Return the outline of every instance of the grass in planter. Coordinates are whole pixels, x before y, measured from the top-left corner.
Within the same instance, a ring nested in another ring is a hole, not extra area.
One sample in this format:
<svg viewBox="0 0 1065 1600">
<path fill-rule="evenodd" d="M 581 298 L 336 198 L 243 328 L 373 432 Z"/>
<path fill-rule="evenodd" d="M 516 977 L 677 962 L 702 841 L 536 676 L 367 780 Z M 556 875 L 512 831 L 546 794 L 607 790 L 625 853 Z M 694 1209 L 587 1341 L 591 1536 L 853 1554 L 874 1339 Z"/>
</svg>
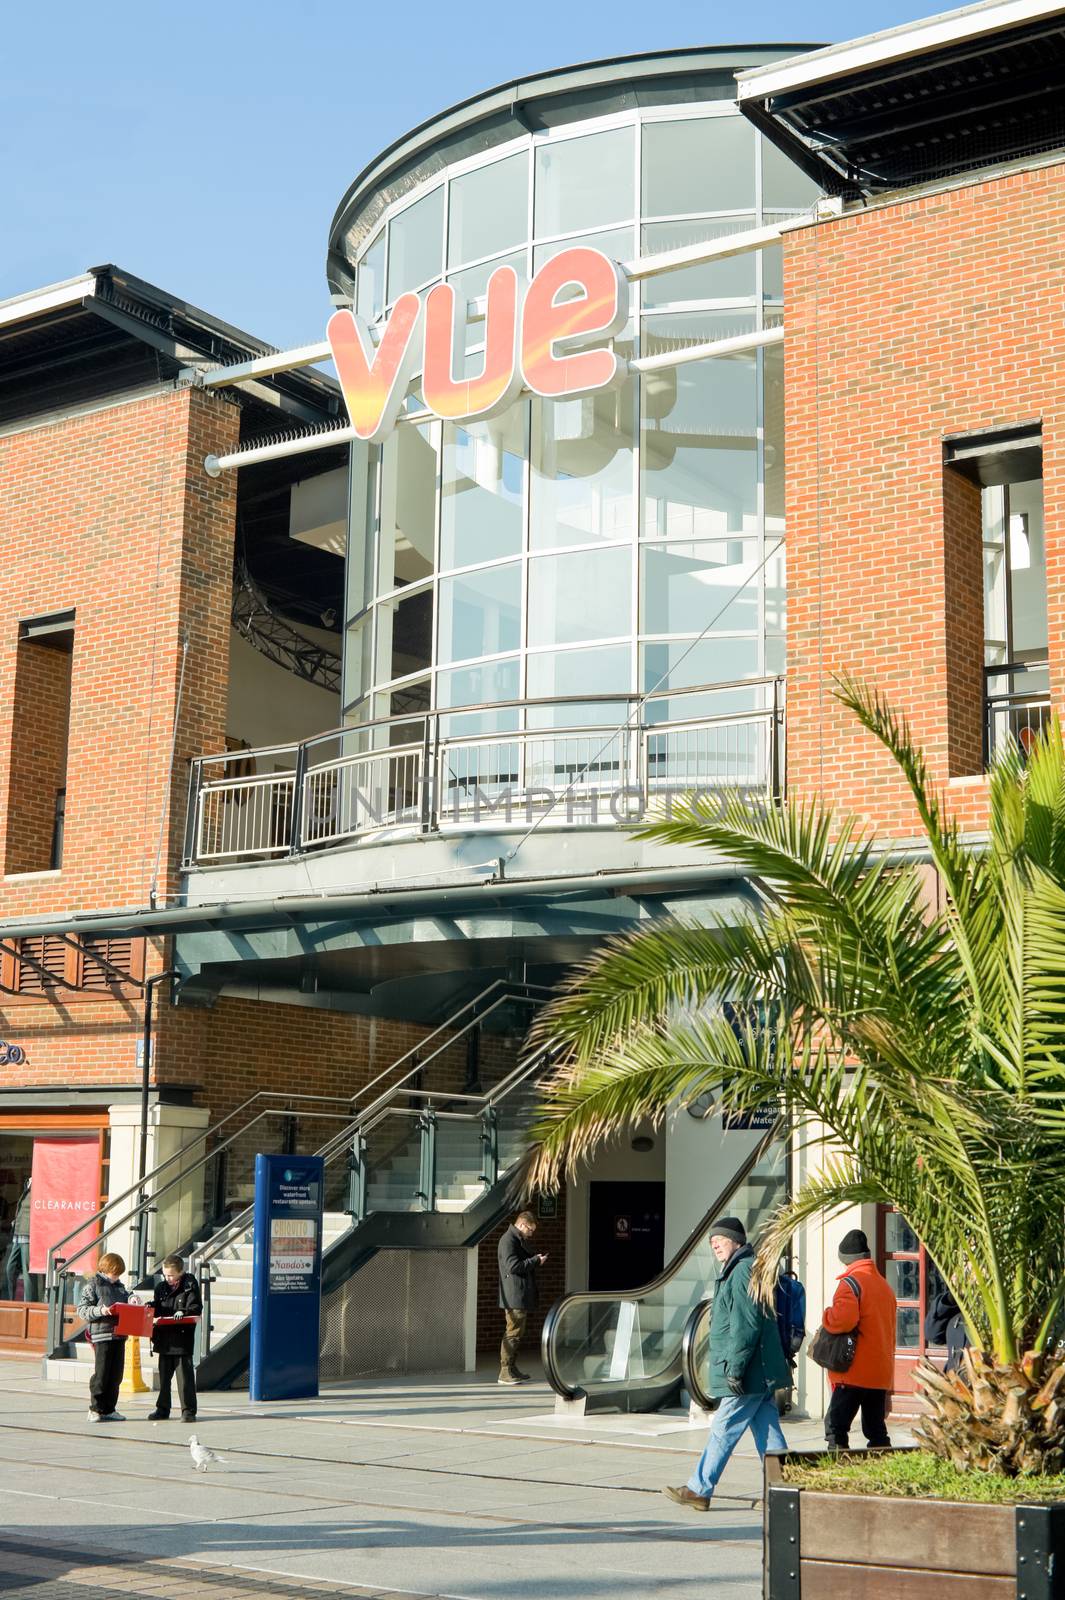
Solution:
<svg viewBox="0 0 1065 1600">
<path fill-rule="evenodd" d="M 827 1455 L 811 1461 L 795 1461 L 783 1464 L 784 1481 L 795 1487 L 834 1493 L 924 1498 L 948 1501 L 999 1504 L 1030 1504 L 1065 1499 L 1065 1474 L 1008 1478 L 975 1471 L 965 1472 L 923 1450 L 902 1450 L 892 1453 L 846 1456 Z"/>
</svg>

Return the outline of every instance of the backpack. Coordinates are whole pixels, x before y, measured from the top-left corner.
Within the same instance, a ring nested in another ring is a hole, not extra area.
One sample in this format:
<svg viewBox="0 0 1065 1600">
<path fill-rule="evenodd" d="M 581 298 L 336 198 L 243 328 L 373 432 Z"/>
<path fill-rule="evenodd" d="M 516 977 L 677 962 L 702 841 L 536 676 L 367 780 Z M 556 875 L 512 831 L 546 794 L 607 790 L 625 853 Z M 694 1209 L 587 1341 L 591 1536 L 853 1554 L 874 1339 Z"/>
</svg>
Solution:
<svg viewBox="0 0 1065 1600">
<path fill-rule="evenodd" d="M 797 1275 L 793 1271 L 785 1270 L 778 1277 L 775 1293 L 775 1313 L 780 1337 L 785 1356 L 790 1360 L 800 1349 L 806 1336 L 805 1316 L 806 1306 L 806 1292 Z"/>
</svg>

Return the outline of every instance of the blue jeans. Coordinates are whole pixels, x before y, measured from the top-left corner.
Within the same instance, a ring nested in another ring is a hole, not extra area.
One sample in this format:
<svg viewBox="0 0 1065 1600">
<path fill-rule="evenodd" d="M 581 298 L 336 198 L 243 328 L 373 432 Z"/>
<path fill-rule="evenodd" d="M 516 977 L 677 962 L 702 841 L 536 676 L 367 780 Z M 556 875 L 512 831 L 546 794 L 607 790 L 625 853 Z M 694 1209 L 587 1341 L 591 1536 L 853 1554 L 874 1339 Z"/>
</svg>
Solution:
<svg viewBox="0 0 1065 1600">
<path fill-rule="evenodd" d="M 746 1430 L 750 1428 L 759 1456 L 764 1457 L 768 1450 L 787 1450 L 787 1444 L 781 1428 L 773 1391 L 764 1395 L 730 1396 L 722 1399 L 713 1420 L 705 1449 L 687 1485 L 693 1493 L 707 1498 L 711 1497 L 732 1453 Z"/>
</svg>

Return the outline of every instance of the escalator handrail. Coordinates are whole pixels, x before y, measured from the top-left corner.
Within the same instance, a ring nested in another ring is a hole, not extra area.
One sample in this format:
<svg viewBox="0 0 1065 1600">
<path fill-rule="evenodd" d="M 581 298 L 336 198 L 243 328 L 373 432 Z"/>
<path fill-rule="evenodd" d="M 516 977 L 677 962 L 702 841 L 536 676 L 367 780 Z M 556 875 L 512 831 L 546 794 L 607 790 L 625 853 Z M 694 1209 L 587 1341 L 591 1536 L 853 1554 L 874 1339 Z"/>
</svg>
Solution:
<svg viewBox="0 0 1065 1600">
<path fill-rule="evenodd" d="M 660 1273 L 646 1284 L 633 1289 L 621 1291 L 614 1290 L 578 1291 L 564 1296 L 552 1305 L 544 1322 L 541 1347 L 545 1375 L 554 1392 L 566 1399 L 574 1399 L 582 1390 L 566 1384 L 559 1375 L 555 1349 L 556 1334 L 565 1311 L 576 1302 L 596 1303 L 638 1300 L 654 1292 L 673 1278 L 696 1248 L 705 1240 L 708 1228 L 723 1211 L 734 1194 L 785 1129 L 785 1118 L 779 1117 L 748 1155 Z"/>
<path fill-rule="evenodd" d="M 700 1408 L 707 1411 L 715 1409 L 719 1402 L 709 1395 L 707 1387 L 700 1376 L 698 1365 L 695 1359 L 697 1335 L 701 1321 L 712 1309 L 713 1302 L 712 1297 L 700 1301 L 692 1310 L 685 1324 L 681 1342 L 681 1361 L 683 1385 L 691 1398 Z"/>
</svg>

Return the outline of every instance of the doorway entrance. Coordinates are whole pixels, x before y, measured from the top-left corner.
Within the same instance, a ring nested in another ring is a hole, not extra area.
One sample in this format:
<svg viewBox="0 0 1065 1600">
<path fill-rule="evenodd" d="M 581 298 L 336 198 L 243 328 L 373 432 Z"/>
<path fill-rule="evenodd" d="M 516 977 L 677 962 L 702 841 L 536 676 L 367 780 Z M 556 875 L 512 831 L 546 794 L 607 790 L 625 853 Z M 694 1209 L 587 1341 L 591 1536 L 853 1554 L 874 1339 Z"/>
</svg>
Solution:
<svg viewBox="0 0 1065 1600">
<path fill-rule="evenodd" d="M 897 1297 L 894 1385 L 893 1392 L 898 1402 L 896 1409 L 905 1410 L 916 1402 L 912 1373 L 919 1361 L 928 1354 L 935 1360 L 945 1359 L 946 1347 L 927 1345 L 924 1332 L 927 1309 L 944 1287 L 940 1273 L 904 1217 L 891 1207 L 878 1207 L 877 1262 Z"/>
<path fill-rule="evenodd" d="M 589 1196 L 589 1289 L 594 1290 L 628 1290 L 645 1284 L 660 1273 L 664 1264 L 665 1214 L 665 1183 L 657 1181 L 591 1181 Z"/>
</svg>

